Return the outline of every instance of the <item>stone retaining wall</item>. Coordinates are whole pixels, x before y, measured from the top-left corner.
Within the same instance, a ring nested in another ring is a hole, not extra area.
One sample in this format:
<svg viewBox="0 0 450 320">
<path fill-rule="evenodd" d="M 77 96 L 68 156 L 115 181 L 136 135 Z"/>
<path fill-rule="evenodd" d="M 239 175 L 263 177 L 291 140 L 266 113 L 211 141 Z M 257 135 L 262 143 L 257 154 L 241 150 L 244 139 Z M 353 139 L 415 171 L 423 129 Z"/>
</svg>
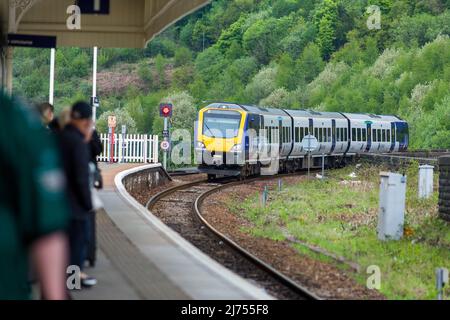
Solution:
<svg viewBox="0 0 450 320">
<path fill-rule="evenodd" d="M 445 156 L 440 158 L 439 159 L 440 172 L 439 185 L 439 212 L 441 217 L 445 220 L 450 221 L 450 156 Z"/>
<path fill-rule="evenodd" d="M 127 175 L 123 180 L 123 184 L 126 190 L 130 193 L 137 193 L 150 190 L 151 189 L 168 183 L 171 179 L 167 172 L 161 167 L 156 167 L 143 170 Z"/>
<path fill-rule="evenodd" d="M 394 155 L 376 154 L 362 154 L 357 156 L 358 160 L 361 160 L 373 164 L 379 165 L 383 164 L 388 166 L 390 170 L 398 171 L 405 166 L 412 164 L 413 162 L 417 162 L 421 165 L 425 165 L 425 164 L 434 166 L 436 170 L 438 166 L 438 160 L 436 159 L 430 158 L 406 157 Z"/>
</svg>

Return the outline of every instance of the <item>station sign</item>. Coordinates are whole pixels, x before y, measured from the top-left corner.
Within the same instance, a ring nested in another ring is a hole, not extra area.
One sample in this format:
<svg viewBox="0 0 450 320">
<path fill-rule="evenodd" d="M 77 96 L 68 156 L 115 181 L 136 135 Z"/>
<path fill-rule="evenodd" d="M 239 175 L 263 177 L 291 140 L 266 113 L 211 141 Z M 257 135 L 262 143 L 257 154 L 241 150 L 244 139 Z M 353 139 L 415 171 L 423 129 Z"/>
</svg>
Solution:
<svg viewBox="0 0 450 320">
<path fill-rule="evenodd" d="M 80 8 L 81 13 L 84 14 L 91 14 L 106 15 L 110 14 L 110 0 L 77 0 L 76 3 Z"/>
<path fill-rule="evenodd" d="M 98 108 L 100 105 L 99 98 L 97 97 L 91 97 L 91 106 Z"/>
<path fill-rule="evenodd" d="M 117 125 L 117 120 L 116 116 L 109 116 L 108 119 L 108 127 L 113 128 L 115 128 Z"/>
<path fill-rule="evenodd" d="M 56 48 L 57 37 L 53 36 L 40 36 L 36 35 L 14 34 L 8 34 L 7 38 L 8 46 L 15 47 L 41 48 Z"/>
<path fill-rule="evenodd" d="M 307 137 L 306 135 L 302 141 L 302 143 L 303 149 L 307 152 L 312 152 L 316 150 L 318 148 L 319 144 L 317 138 L 312 135 L 308 135 Z"/>
<path fill-rule="evenodd" d="M 170 142 L 168 141 L 162 141 L 160 146 L 163 151 L 168 151 L 170 148 Z"/>
</svg>

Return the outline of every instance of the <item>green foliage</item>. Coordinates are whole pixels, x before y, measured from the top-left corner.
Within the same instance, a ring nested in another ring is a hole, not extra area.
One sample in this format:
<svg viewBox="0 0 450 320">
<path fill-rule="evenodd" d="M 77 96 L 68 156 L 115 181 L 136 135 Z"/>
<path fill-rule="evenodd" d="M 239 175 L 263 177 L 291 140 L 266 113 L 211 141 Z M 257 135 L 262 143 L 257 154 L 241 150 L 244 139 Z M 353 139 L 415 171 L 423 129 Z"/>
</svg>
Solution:
<svg viewBox="0 0 450 320">
<path fill-rule="evenodd" d="M 318 9 L 315 16 L 315 25 L 318 31 L 317 43 L 320 49 L 323 58 L 328 60 L 335 48 L 336 32 L 336 26 L 338 18 L 338 5 L 336 0 L 324 0 Z"/>
<path fill-rule="evenodd" d="M 281 40 L 280 44 L 283 49 L 283 51 L 288 53 L 294 59 L 298 58 L 308 43 L 315 41 L 317 31 L 313 23 L 305 23 L 303 19 L 300 19 L 296 26 L 294 26 L 287 36 Z"/>
<path fill-rule="evenodd" d="M 448 11 L 437 17 L 430 14 L 422 14 L 398 20 L 395 25 L 394 41 L 401 42 L 404 46 L 410 46 L 411 44 L 415 44 L 421 46 L 425 45 L 426 43 L 434 40 L 439 35 L 450 35 L 450 12 Z"/>
<path fill-rule="evenodd" d="M 284 18 L 280 19 L 271 18 L 264 20 L 259 20 L 249 27 L 243 36 L 243 45 L 246 51 L 257 59 L 260 64 L 268 64 L 272 58 L 276 56 L 280 48 L 279 43 L 288 29 L 290 24 L 290 19 Z"/>
<path fill-rule="evenodd" d="M 313 44 L 308 45 L 297 62 L 297 68 L 299 77 L 303 83 L 310 83 L 323 69 L 325 64 L 321 57 L 320 50 L 318 46 L 312 43 Z"/>
<path fill-rule="evenodd" d="M 289 54 L 282 54 L 280 58 L 278 63 L 278 67 L 276 79 L 276 85 L 279 87 L 283 87 L 291 90 L 295 89 L 298 83 L 298 75 L 296 69 L 296 64 Z"/>
<path fill-rule="evenodd" d="M 245 94 L 250 104 L 251 103 L 256 104 L 262 99 L 266 97 L 276 89 L 276 85 L 277 69 L 274 67 L 265 67 L 257 74 L 255 76 L 247 86 L 245 90 Z"/>
<path fill-rule="evenodd" d="M 184 47 L 181 47 L 177 48 L 175 53 L 174 62 L 175 67 L 178 67 L 183 66 L 192 62 L 192 54 L 190 50 L 188 48 Z"/>
<path fill-rule="evenodd" d="M 144 55 L 147 57 L 155 57 L 158 55 L 162 55 L 168 57 L 173 57 L 177 48 L 177 45 L 172 40 L 165 38 L 156 38 L 149 43 L 144 51 Z"/>
<path fill-rule="evenodd" d="M 278 0 L 280 1 L 276 1 L 273 5 L 273 16 L 277 18 L 280 18 L 288 15 L 296 11 L 301 8 L 302 3 L 300 1 L 292 0 Z"/>
</svg>

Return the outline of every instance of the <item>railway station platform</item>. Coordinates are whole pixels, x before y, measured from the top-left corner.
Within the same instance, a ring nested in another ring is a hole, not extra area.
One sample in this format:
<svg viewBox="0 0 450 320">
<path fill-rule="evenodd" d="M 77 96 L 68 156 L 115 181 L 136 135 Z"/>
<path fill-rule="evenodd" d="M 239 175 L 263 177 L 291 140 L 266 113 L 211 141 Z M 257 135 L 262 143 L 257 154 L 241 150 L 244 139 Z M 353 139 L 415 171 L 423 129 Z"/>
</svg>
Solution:
<svg viewBox="0 0 450 320">
<path fill-rule="evenodd" d="M 128 173 L 139 169 L 139 165 L 129 164 L 102 164 L 102 171 L 104 179 L 104 188 L 99 194 L 105 208 L 97 213 L 97 242 L 98 250 L 96 267 L 86 269 L 87 273 L 97 278 L 98 284 L 94 288 L 70 292 L 75 300 L 198 300 L 246 300 L 273 299 L 265 291 L 226 269 L 191 245 L 153 216 L 128 195 L 119 181 Z"/>
</svg>

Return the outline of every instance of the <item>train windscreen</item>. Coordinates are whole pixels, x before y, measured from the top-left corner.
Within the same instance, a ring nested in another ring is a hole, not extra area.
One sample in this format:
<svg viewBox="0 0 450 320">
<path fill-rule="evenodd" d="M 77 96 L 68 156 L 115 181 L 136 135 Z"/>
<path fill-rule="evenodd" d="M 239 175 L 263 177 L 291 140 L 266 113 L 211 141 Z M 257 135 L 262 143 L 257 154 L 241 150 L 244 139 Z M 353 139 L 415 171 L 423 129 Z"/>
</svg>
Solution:
<svg viewBox="0 0 450 320">
<path fill-rule="evenodd" d="M 242 116 L 240 113 L 232 111 L 223 111 L 221 112 L 205 112 L 203 120 L 203 134 L 206 136 L 216 138 L 235 138 L 238 134 Z"/>
</svg>

